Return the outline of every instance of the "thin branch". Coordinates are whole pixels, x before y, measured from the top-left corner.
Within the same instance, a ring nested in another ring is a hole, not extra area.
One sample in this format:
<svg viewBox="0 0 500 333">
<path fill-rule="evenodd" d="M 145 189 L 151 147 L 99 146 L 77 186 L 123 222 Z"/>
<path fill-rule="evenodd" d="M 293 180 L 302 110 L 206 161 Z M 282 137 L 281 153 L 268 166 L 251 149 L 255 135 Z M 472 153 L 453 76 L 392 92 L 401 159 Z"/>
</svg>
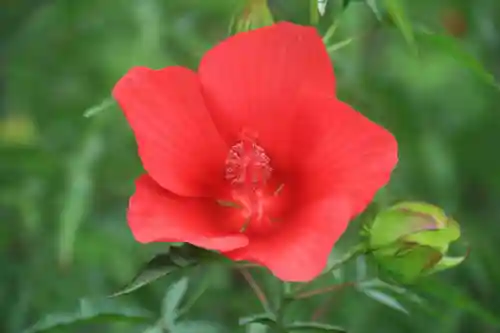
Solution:
<svg viewBox="0 0 500 333">
<path fill-rule="evenodd" d="M 295 300 L 308 298 L 314 296 L 324 294 L 329 292 L 341 290 L 345 288 L 355 286 L 357 282 L 348 282 L 346 283 L 338 284 L 318 289 L 307 291 L 297 294 L 293 297 Z"/>
<path fill-rule="evenodd" d="M 318 306 L 313 313 L 311 317 L 311 321 L 316 321 L 323 317 L 329 309 L 331 304 L 335 302 L 336 300 L 338 304 L 338 295 L 343 296 L 342 292 L 338 294 L 333 294 L 331 295 Z"/>
<path fill-rule="evenodd" d="M 265 294 L 262 289 L 258 284 L 249 271 L 245 268 L 240 268 L 238 269 L 250 286 L 256 295 L 265 311 L 269 313 L 272 313 L 272 311 L 269 303 Z"/>
</svg>

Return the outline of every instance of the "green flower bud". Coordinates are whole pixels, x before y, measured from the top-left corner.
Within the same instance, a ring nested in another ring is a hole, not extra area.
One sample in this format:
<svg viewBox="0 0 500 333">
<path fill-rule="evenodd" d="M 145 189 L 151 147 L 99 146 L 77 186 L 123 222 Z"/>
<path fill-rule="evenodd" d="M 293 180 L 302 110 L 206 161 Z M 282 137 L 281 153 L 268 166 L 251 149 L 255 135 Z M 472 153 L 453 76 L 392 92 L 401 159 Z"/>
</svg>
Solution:
<svg viewBox="0 0 500 333">
<path fill-rule="evenodd" d="M 231 33 L 235 33 L 247 31 L 274 24 L 274 20 L 271 12 L 269 8 L 266 0 L 247 0 L 245 5 L 243 9 L 239 11 L 233 18 L 230 28 Z"/>
<path fill-rule="evenodd" d="M 460 228 L 457 222 L 446 215 L 444 211 L 437 207 L 426 203 L 414 202 L 405 202 L 396 205 L 378 214 L 368 231 L 368 246 L 379 265 L 402 283 L 410 283 L 421 277 L 435 272 L 453 267 L 461 263 L 466 257 L 451 258 L 446 256 L 449 245 L 460 237 Z"/>
</svg>

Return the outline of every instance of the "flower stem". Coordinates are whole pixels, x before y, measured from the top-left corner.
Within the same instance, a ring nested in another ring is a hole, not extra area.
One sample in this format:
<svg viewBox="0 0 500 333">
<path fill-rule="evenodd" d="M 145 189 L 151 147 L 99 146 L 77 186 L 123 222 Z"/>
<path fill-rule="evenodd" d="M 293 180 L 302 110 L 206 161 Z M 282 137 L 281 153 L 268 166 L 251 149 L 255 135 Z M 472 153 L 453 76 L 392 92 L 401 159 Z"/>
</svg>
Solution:
<svg viewBox="0 0 500 333">
<path fill-rule="evenodd" d="M 348 282 L 346 283 L 338 284 L 322 288 L 304 292 L 302 293 L 297 294 L 294 296 L 294 300 L 303 299 L 322 294 L 329 292 L 336 291 L 349 287 L 353 286 L 357 283 L 353 282 Z"/>
<path fill-rule="evenodd" d="M 319 15 L 318 4 L 318 0 L 310 0 L 310 24 L 313 25 L 317 25 L 319 21 Z"/>
<path fill-rule="evenodd" d="M 253 277 L 247 268 L 239 268 L 240 273 L 241 273 L 252 289 L 256 295 L 265 311 L 265 312 L 270 313 L 272 313 L 272 310 L 265 294 Z"/>
</svg>

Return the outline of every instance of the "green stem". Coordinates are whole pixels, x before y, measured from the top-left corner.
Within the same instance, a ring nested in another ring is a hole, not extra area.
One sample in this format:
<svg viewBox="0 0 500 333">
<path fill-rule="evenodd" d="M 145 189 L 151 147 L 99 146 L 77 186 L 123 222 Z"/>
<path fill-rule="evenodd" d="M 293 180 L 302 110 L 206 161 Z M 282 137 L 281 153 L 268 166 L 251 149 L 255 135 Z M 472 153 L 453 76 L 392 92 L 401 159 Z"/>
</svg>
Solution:
<svg viewBox="0 0 500 333">
<path fill-rule="evenodd" d="M 313 25 L 317 25 L 319 21 L 318 1 L 319 0 L 310 0 L 310 24 Z"/>
<path fill-rule="evenodd" d="M 363 254 L 368 252 L 366 245 L 361 243 L 353 247 L 347 252 L 336 262 L 327 270 L 323 272 L 321 276 L 325 276 L 335 270 L 341 266 Z M 293 294 L 291 296 L 292 299 L 304 289 L 309 285 L 307 284 L 303 284 L 294 290 Z"/>
<path fill-rule="evenodd" d="M 239 271 L 243 276 L 257 297 L 266 313 L 272 313 L 272 311 L 271 307 L 263 290 L 262 289 L 253 277 L 251 273 L 245 268 L 238 268 Z"/>
<path fill-rule="evenodd" d="M 294 299 L 295 300 L 303 299 L 318 295 L 324 294 L 330 292 L 338 291 L 346 288 L 349 287 L 355 286 L 357 284 L 354 282 L 346 282 L 348 283 L 344 283 L 330 286 L 323 288 L 307 291 L 301 293 L 295 294 Z"/>
<path fill-rule="evenodd" d="M 285 303 L 287 302 L 286 295 L 285 284 L 281 283 L 280 282 L 280 286 L 278 295 L 276 301 L 276 308 L 275 315 L 276 325 L 272 328 L 272 332 L 281 333 L 287 333 L 286 329 L 283 327 L 285 326 L 284 319 L 284 312 L 287 304 Z"/>
</svg>

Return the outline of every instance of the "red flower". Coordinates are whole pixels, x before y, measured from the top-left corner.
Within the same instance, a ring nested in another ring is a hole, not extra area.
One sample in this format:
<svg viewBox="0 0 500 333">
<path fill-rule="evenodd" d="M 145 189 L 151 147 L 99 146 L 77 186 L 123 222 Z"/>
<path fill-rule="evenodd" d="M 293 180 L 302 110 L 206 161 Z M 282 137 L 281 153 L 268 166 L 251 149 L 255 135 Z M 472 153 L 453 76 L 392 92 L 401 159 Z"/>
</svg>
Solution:
<svg viewBox="0 0 500 333">
<path fill-rule="evenodd" d="M 325 266 L 332 247 L 345 230 L 349 221 L 366 207 L 378 189 L 386 184 L 397 161 L 397 143 L 391 134 L 335 98 L 335 80 L 330 60 L 320 37 L 313 28 L 286 23 L 278 24 L 234 36 L 216 46 L 203 57 L 197 73 L 183 67 L 169 67 L 159 70 L 138 67 L 130 70 L 117 84 L 113 92 L 135 134 L 141 159 L 147 173 L 137 180 L 135 193 L 129 202 L 128 221 L 135 238 L 140 242 L 186 242 L 207 249 L 218 250 L 234 260 L 246 260 L 266 266 L 279 278 L 290 281 L 307 281 L 317 276 Z"/>
</svg>

